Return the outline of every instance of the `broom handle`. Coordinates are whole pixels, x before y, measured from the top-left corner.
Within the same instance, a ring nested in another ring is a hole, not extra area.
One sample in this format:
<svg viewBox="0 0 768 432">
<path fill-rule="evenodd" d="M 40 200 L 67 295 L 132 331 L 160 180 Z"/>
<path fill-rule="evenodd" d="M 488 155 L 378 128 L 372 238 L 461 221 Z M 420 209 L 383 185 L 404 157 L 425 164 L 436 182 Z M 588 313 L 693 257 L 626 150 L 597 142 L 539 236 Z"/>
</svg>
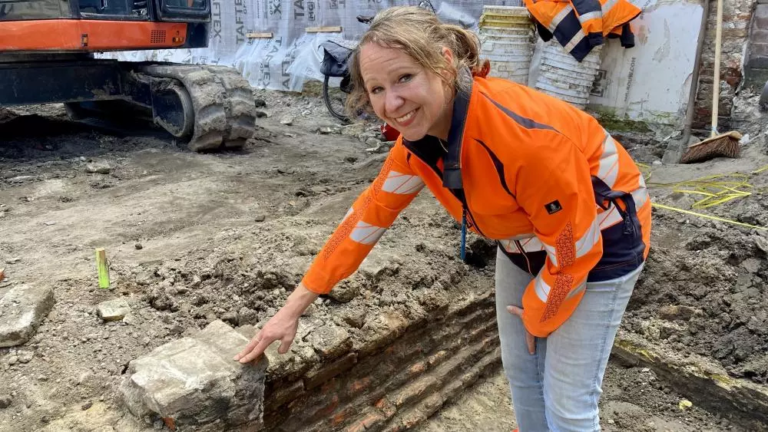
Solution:
<svg viewBox="0 0 768 432">
<path fill-rule="evenodd" d="M 715 137 L 717 134 L 719 102 L 720 78 L 721 47 L 722 29 L 722 25 L 723 5 L 722 0 L 717 0 L 716 40 L 715 51 L 714 69 L 713 92 L 712 124 L 711 137 Z"/>
</svg>

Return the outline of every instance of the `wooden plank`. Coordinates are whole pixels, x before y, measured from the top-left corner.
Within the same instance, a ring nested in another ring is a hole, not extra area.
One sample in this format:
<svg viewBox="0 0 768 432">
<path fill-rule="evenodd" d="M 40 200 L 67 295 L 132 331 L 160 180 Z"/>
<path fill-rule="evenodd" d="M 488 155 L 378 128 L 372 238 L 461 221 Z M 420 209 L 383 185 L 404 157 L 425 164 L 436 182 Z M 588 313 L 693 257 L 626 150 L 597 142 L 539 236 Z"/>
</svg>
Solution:
<svg viewBox="0 0 768 432">
<path fill-rule="evenodd" d="M 99 247 L 96 251 L 96 259 L 98 271 L 99 285 L 100 288 L 104 288 L 106 289 L 110 287 L 110 282 L 108 261 L 106 255 L 105 249 Z"/>
<path fill-rule="evenodd" d="M 308 33 L 341 33 L 342 31 L 342 27 L 340 26 L 325 26 L 321 27 L 308 27 L 304 29 Z"/>
<path fill-rule="evenodd" d="M 246 37 L 250 39 L 269 39 L 273 37 L 273 33 L 272 32 L 268 32 L 266 33 L 248 33 L 247 32 Z"/>
</svg>

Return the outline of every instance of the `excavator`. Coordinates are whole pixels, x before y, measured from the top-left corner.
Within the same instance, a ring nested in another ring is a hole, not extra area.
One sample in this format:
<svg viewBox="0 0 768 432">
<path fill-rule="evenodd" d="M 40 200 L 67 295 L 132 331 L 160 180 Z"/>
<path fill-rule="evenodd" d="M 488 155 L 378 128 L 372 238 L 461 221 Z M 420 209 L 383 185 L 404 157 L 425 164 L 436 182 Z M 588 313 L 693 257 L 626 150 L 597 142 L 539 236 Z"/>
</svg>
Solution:
<svg viewBox="0 0 768 432">
<path fill-rule="evenodd" d="M 0 0 L 0 107 L 57 103 L 63 103 L 70 117 L 76 120 L 120 118 L 140 111 L 192 151 L 199 152 L 242 147 L 255 131 L 256 108 L 251 87 L 236 69 L 222 66 L 177 64 L 162 62 L 124 62 L 99 57 L 95 54 L 115 51 L 204 48 L 208 45 L 211 17 L 211 0 Z"/>
</svg>

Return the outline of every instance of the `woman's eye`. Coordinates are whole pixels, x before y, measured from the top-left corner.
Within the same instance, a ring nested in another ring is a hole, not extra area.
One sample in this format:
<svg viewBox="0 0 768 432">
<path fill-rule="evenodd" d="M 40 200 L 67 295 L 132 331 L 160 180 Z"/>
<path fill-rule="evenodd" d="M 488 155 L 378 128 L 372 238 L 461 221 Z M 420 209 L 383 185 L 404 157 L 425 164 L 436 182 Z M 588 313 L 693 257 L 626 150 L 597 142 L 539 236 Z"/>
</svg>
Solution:
<svg viewBox="0 0 768 432">
<path fill-rule="evenodd" d="M 403 75 L 399 80 L 400 83 L 404 83 L 409 81 L 412 79 L 412 75 L 410 74 L 405 74 L 407 75 Z"/>
<path fill-rule="evenodd" d="M 377 94 L 381 92 L 382 88 L 380 87 L 375 87 L 369 91 L 371 92 L 369 93 L 373 94 Z"/>
</svg>

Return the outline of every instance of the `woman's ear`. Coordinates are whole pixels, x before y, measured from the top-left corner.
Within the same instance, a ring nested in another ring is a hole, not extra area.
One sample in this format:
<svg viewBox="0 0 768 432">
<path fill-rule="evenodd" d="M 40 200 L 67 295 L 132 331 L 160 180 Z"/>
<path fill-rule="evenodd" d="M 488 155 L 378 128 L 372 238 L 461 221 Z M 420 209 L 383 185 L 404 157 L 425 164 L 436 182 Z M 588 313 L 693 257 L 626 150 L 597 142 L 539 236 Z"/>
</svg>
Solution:
<svg viewBox="0 0 768 432">
<path fill-rule="evenodd" d="M 454 56 L 452 51 L 447 47 L 443 46 L 441 52 L 447 64 L 452 65 L 453 65 Z"/>
</svg>

